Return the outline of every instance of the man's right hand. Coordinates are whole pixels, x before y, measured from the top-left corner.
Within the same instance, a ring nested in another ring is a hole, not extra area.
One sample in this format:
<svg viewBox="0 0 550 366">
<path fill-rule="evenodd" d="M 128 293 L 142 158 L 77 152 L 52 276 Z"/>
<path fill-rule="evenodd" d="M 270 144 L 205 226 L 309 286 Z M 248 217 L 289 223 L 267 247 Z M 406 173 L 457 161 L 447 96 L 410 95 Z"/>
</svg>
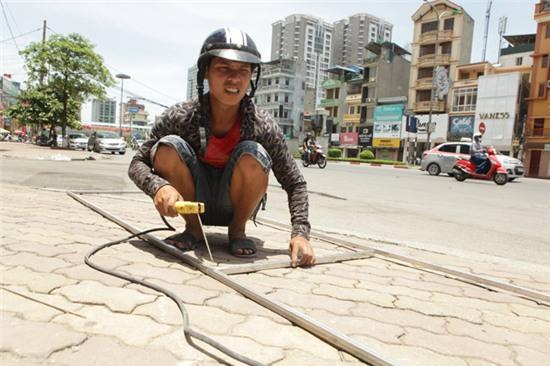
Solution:
<svg viewBox="0 0 550 366">
<path fill-rule="evenodd" d="M 178 201 L 183 201 L 183 198 L 177 190 L 173 186 L 169 185 L 165 185 L 159 189 L 156 193 L 154 197 L 154 203 L 157 210 L 161 216 L 167 216 L 172 217 L 179 216 L 175 208 L 175 203 Z"/>
</svg>

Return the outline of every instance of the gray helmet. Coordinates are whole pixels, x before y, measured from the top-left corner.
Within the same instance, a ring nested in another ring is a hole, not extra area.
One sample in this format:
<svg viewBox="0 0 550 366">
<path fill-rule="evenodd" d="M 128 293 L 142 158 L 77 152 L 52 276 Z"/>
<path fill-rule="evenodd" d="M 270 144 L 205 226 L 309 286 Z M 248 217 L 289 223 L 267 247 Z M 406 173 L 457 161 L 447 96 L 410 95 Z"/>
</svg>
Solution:
<svg viewBox="0 0 550 366">
<path fill-rule="evenodd" d="M 197 63 L 198 70 L 197 77 L 197 88 L 200 99 L 204 89 L 203 85 L 205 72 L 213 56 L 235 61 L 250 63 L 257 71 L 256 82 L 251 84 L 251 91 L 249 96 L 252 97 L 257 87 L 260 74 L 261 55 L 251 37 L 243 31 L 235 28 L 220 28 L 209 35 L 203 43 Z"/>
<path fill-rule="evenodd" d="M 475 132 L 473 136 L 474 140 L 480 140 L 482 138 L 482 134 L 479 132 Z"/>
</svg>

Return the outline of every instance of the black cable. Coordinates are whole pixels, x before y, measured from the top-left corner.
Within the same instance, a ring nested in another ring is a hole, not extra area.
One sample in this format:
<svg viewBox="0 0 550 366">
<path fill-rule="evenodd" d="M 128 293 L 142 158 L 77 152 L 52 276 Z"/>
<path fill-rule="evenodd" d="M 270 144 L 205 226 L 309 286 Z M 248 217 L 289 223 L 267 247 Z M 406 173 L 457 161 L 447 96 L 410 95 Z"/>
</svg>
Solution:
<svg viewBox="0 0 550 366">
<path fill-rule="evenodd" d="M 166 220 L 162 215 L 161 218 L 168 227 L 150 229 L 134 234 L 122 239 L 106 243 L 95 248 L 85 255 L 84 261 L 87 265 L 96 270 L 112 276 L 120 278 L 152 289 L 164 294 L 174 301 L 178 307 L 182 316 L 183 324 L 182 324 L 184 336 L 189 345 L 206 354 L 220 362 L 226 362 L 194 343 L 193 338 L 197 339 L 215 348 L 230 357 L 240 362 L 253 366 L 259 366 L 263 364 L 249 358 L 231 350 L 220 343 L 214 340 L 209 337 L 197 332 L 190 328 L 188 314 L 183 301 L 174 293 L 155 284 L 149 282 L 143 279 L 139 279 L 130 275 L 119 273 L 103 267 L 91 262 L 90 258 L 95 254 L 101 250 L 127 241 L 132 238 L 141 236 L 156 231 L 177 231 Z"/>
</svg>

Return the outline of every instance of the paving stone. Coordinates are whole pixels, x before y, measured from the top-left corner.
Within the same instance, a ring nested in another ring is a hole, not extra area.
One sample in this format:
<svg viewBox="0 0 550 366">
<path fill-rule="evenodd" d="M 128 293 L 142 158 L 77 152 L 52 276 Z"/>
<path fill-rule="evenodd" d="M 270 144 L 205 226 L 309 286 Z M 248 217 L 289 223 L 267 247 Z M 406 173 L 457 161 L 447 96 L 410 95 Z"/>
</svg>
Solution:
<svg viewBox="0 0 550 366">
<path fill-rule="evenodd" d="M 61 287 L 54 292 L 64 295 L 72 301 L 82 303 L 100 305 L 104 305 L 113 311 L 118 312 L 123 312 L 130 313 L 136 306 L 151 302 L 155 300 L 156 296 L 147 295 L 131 289 L 106 286 L 98 282 L 92 281 L 83 281 L 78 284 Z"/>
<path fill-rule="evenodd" d="M 430 300 L 440 303 L 448 303 L 456 305 L 460 307 L 481 310 L 488 310 L 505 314 L 509 314 L 511 311 L 510 306 L 507 304 L 496 303 L 477 298 L 473 298 L 462 296 L 453 296 L 445 294 L 434 293 Z"/>
<path fill-rule="evenodd" d="M 185 303 L 199 305 L 204 304 L 206 300 L 219 296 L 221 292 L 204 289 L 200 287 L 186 285 L 182 285 L 164 282 L 156 279 L 149 279 L 149 282 L 155 284 L 173 292 Z"/>
<path fill-rule="evenodd" d="M 346 289 L 348 288 L 341 288 L 337 286 L 325 284 L 322 284 L 313 290 L 314 295 L 315 294 L 325 295 L 342 300 L 347 300 L 355 302 L 366 302 L 387 307 L 392 307 L 396 298 L 387 292 L 392 292 L 392 288 L 385 288 L 377 287 L 380 292 L 376 291 L 372 291 L 362 288 Z"/>
<path fill-rule="evenodd" d="M 27 268 L 32 268 L 40 272 L 50 273 L 57 269 L 67 267 L 71 265 L 70 263 L 63 260 L 56 258 L 44 257 L 31 253 L 24 252 L 5 257 L 0 257 L 0 263 L 7 266 L 14 265 L 19 265 L 24 266 Z"/>
<path fill-rule="evenodd" d="M 454 281 L 449 280 L 449 285 L 444 285 L 440 283 L 429 282 L 412 280 L 403 278 L 394 278 L 391 283 L 392 286 L 401 286 L 419 290 L 427 291 L 432 292 L 437 292 L 452 295 L 462 296 L 463 292 L 461 288 L 454 285 Z"/>
<path fill-rule="evenodd" d="M 75 249 L 63 248 L 59 246 L 51 245 L 46 245 L 39 242 L 23 241 L 19 241 L 12 244 L 8 244 L 7 247 L 10 251 L 29 252 L 37 254 L 41 256 L 48 257 L 54 257 L 60 254 L 67 254 L 75 251 L 73 250 Z"/>
<path fill-rule="evenodd" d="M 230 349 L 239 353 L 244 356 L 261 363 L 265 365 L 269 365 L 284 359 L 285 355 L 284 349 L 262 345 L 247 337 L 241 337 L 224 335 L 224 336 L 216 335 L 218 336 L 212 337 L 217 341 Z"/>
<path fill-rule="evenodd" d="M 150 340 L 160 335 L 165 334 L 171 331 L 172 327 L 157 323 L 148 317 L 129 314 L 113 313 L 106 308 L 101 306 L 87 306 L 79 311 L 79 314 L 85 317 L 85 319 L 71 315 L 61 315 L 55 318 L 53 322 L 67 325 L 80 332 L 98 334 L 96 335 L 112 336 L 116 337 L 127 345 L 144 346 L 148 344 Z"/>
<path fill-rule="evenodd" d="M 500 327 L 496 327 L 489 324 L 484 324 L 480 325 L 474 324 L 457 319 L 447 319 L 447 324 L 446 328 L 450 334 L 455 335 L 469 337 L 485 342 L 503 345 L 517 345 L 524 346 L 537 351 L 544 353 L 550 356 L 550 335 L 523 333 Z"/>
<path fill-rule="evenodd" d="M 61 364 L 50 362 L 45 358 L 33 357 L 26 357 L 22 358 L 17 355 L 6 352 L 0 352 L 0 364 L 3 366 L 41 366 L 45 365 L 50 366 L 60 366 Z"/>
<path fill-rule="evenodd" d="M 525 347 L 521 346 L 513 346 L 511 347 L 516 353 L 516 357 L 517 363 L 523 366 L 535 366 L 548 365 L 550 358 L 547 352 L 541 352 L 538 350 L 536 351 L 530 348 Z M 548 350 L 548 348 L 545 349 Z"/>
<path fill-rule="evenodd" d="M 489 311 L 485 311 L 483 314 L 483 319 L 490 324 L 527 333 L 540 333 L 548 335 L 550 334 L 550 320 L 546 321 L 539 319 L 526 317 L 522 317 L 511 314 L 508 315 Z"/>
<path fill-rule="evenodd" d="M 289 321 L 279 315 L 248 299 L 237 293 L 231 293 L 229 294 L 223 294 L 218 297 L 207 300 L 206 304 L 218 307 L 228 312 L 244 315 L 254 315 L 267 317 L 276 322 L 281 324 L 290 325 Z"/>
<path fill-rule="evenodd" d="M 62 274 L 69 278 L 77 280 L 87 280 L 100 282 L 106 286 L 117 287 L 122 287 L 129 283 L 129 282 L 107 274 L 98 271 L 92 268 L 85 264 L 80 264 L 67 267 L 56 270 L 55 273 Z"/>
<path fill-rule="evenodd" d="M 369 273 L 364 273 L 357 271 L 353 271 L 354 267 L 350 269 L 339 269 L 330 267 L 324 274 L 327 275 L 341 278 L 356 281 L 375 282 L 384 285 L 389 285 L 392 279 L 391 274 L 387 271 L 385 275 L 381 275 Z"/>
<path fill-rule="evenodd" d="M 314 350 L 316 355 L 321 358 L 332 359 L 339 359 L 338 351 L 334 348 L 298 327 L 290 326 L 284 326 L 262 317 L 253 317 L 234 327 L 232 334 L 250 338 L 263 345 L 293 349 L 299 349 L 303 351 Z"/>
<path fill-rule="evenodd" d="M 356 286 L 356 288 L 366 290 L 372 292 L 390 295 L 394 298 L 399 295 L 405 295 L 419 299 L 424 300 L 428 300 L 432 296 L 432 292 L 391 284 L 392 285 L 382 285 L 369 281 L 360 281 Z"/>
<path fill-rule="evenodd" d="M 184 271 L 178 269 L 166 268 L 162 268 L 142 263 L 134 263 L 134 264 L 122 266 L 117 268 L 117 271 L 125 272 L 138 278 L 151 279 L 156 279 L 175 284 L 181 284 L 190 279 L 195 278 L 196 274 L 190 274 Z"/>
<path fill-rule="evenodd" d="M 401 338 L 404 344 L 412 346 L 425 348 L 441 354 L 458 357 L 470 357 L 488 360 L 504 366 L 511 365 L 515 365 L 512 353 L 510 349 L 502 346 L 476 340 L 469 337 L 465 337 L 449 335 L 437 335 L 418 329 L 409 328 L 406 335 Z"/>
<path fill-rule="evenodd" d="M 543 320 L 550 320 L 550 308 L 545 306 L 537 305 L 531 302 L 530 306 L 525 305 L 521 304 L 514 304 L 510 305 L 513 312 L 518 315 L 527 317 L 536 318 Z"/>
<path fill-rule="evenodd" d="M 496 303 L 507 304 L 519 304 L 523 305 L 528 304 L 533 304 L 533 302 L 519 297 L 509 293 L 492 291 L 476 286 L 466 286 L 462 289 L 463 293 L 463 296 L 477 298 L 482 299 Z"/>
<path fill-rule="evenodd" d="M 64 326 L 47 322 L 37 322 L 19 319 L 7 313 L 1 313 L 0 322 L 2 331 L 0 335 L 0 350 L 14 353 L 20 356 L 46 357 L 55 351 L 80 344 L 86 339 L 86 335 L 71 330 Z"/>
<path fill-rule="evenodd" d="M 234 290 L 213 278 L 205 275 L 200 275 L 184 282 L 187 285 L 199 287 L 204 289 L 213 290 L 221 292 L 232 293 L 234 292 Z"/>
<path fill-rule="evenodd" d="M 166 350 L 173 354 L 177 358 L 181 360 L 182 366 L 186 364 L 184 360 L 193 361 L 188 365 L 205 365 L 215 361 L 213 358 L 188 344 L 186 340 L 181 327 L 178 327 L 177 329 L 169 333 L 158 336 L 148 342 L 147 346 L 151 348 Z M 208 351 L 225 361 L 229 364 L 230 358 L 215 350 L 211 347 L 207 347 Z M 222 362 L 217 362 L 214 364 L 218 365 Z M 242 351 L 246 353 L 246 349 Z"/>
<path fill-rule="evenodd" d="M 358 335 L 355 338 L 379 353 L 381 357 L 390 361 L 396 364 L 410 366 L 469 366 L 464 359 L 457 357 L 443 355 L 420 346 L 416 347 L 405 345 L 400 345 L 386 344 L 371 337 L 367 337 Z"/>
<path fill-rule="evenodd" d="M 480 311 L 473 309 L 464 309 L 454 304 L 425 301 L 405 296 L 399 296 L 397 301 L 394 304 L 397 308 L 414 311 L 427 315 L 434 316 L 454 317 L 476 323 L 482 323 L 482 314 Z"/>
<path fill-rule="evenodd" d="M 3 272 L 0 280 L 2 284 L 25 285 L 32 291 L 47 293 L 56 288 L 76 283 L 76 280 L 64 276 L 60 274 L 44 273 L 35 272 L 30 269 L 19 266 Z"/>
<path fill-rule="evenodd" d="M 318 284 L 329 284 L 342 287 L 349 288 L 354 288 L 354 285 L 358 283 L 358 280 L 352 280 L 326 274 L 318 273 L 320 274 L 312 273 L 301 273 L 297 271 L 285 275 L 285 278 L 291 279 L 299 281 L 308 282 Z"/>
<path fill-rule="evenodd" d="M 251 283 L 272 289 L 285 289 L 305 294 L 309 294 L 316 285 L 308 282 L 301 281 L 297 281 L 293 279 L 288 279 L 284 277 L 277 277 L 267 276 L 263 274 L 259 273 L 253 273 L 246 276 L 246 282 L 248 285 Z"/>
<path fill-rule="evenodd" d="M 278 301 L 293 307 L 302 307 L 308 309 L 322 309 L 336 314 L 340 314 L 344 315 L 349 313 L 349 309 L 356 305 L 351 301 L 345 301 L 321 295 L 301 294 L 296 293 L 286 290 L 281 289 L 269 294 L 268 298 L 274 300 Z"/>
<path fill-rule="evenodd" d="M 322 310 L 313 310 L 308 315 L 334 329 L 353 338 L 357 335 L 367 335 L 387 343 L 400 343 L 399 338 L 406 333 L 402 327 L 378 321 L 370 318 L 353 316 L 349 316 L 335 315 Z"/>
<path fill-rule="evenodd" d="M 435 333 L 446 333 L 445 328 L 445 319 L 438 316 L 431 316 L 421 313 L 409 310 L 405 310 L 394 308 L 387 308 L 365 303 L 360 303 L 350 310 L 351 314 L 361 317 L 366 317 L 386 323 L 409 327 L 414 327 L 423 329 Z"/>
<path fill-rule="evenodd" d="M 57 362 L 69 365 L 90 366 L 103 365 L 130 365 L 134 366 L 167 365 L 182 365 L 181 361 L 168 351 L 158 350 L 149 348 L 135 347 L 128 346 L 115 339 L 96 336 L 92 336 L 83 343 L 77 346 L 69 348 L 59 352 L 54 353 L 49 359 L 50 361 Z"/>
<path fill-rule="evenodd" d="M 3 312 L 17 313 L 21 317 L 27 320 L 47 322 L 57 315 L 61 314 L 63 312 L 20 296 L 4 290 L 1 291 L 1 299 L 0 310 Z"/>
</svg>

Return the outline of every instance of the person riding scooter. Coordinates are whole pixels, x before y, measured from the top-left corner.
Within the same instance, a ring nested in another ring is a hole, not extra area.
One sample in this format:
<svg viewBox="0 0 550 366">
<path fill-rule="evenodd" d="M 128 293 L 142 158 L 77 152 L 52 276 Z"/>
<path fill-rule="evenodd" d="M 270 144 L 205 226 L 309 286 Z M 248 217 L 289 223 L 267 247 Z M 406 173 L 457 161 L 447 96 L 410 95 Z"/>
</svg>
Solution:
<svg viewBox="0 0 550 366">
<path fill-rule="evenodd" d="M 302 147 L 304 152 L 306 162 L 310 162 L 311 161 L 311 157 L 314 151 L 315 145 L 316 147 L 316 142 L 314 138 L 310 132 L 308 132 L 305 137 L 303 141 Z"/>
<path fill-rule="evenodd" d="M 487 154 L 487 150 L 481 145 L 481 141 L 482 133 L 475 133 L 473 139 L 470 151 L 470 161 L 476 165 L 476 174 L 485 174 L 489 171 L 490 165 Z"/>
</svg>

